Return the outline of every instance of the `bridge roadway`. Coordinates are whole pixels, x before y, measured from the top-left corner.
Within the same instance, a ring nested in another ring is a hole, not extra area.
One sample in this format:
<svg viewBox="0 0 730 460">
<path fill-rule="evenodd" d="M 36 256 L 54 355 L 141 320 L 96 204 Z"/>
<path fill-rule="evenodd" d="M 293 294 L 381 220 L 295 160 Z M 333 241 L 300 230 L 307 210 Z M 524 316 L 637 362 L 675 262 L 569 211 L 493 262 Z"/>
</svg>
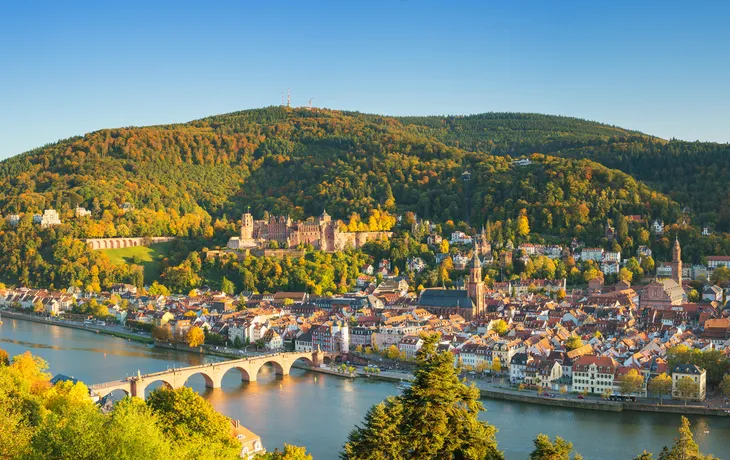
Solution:
<svg viewBox="0 0 730 460">
<path fill-rule="evenodd" d="M 122 390 L 128 395 L 145 398 L 145 390 L 150 384 L 160 381 L 170 388 L 181 388 L 191 376 L 198 374 L 202 375 L 208 388 L 220 388 L 223 376 L 232 369 L 239 371 L 243 381 L 254 382 L 260 369 L 266 364 L 272 364 L 277 375 L 288 375 L 293 364 L 300 360 L 312 367 L 319 367 L 327 359 L 332 361 L 338 354 L 316 350 L 309 352 L 287 352 L 253 356 L 238 359 L 181 368 L 175 368 L 164 371 L 143 375 L 139 374 L 120 380 L 91 385 L 88 387 L 101 399 L 116 390 Z"/>
</svg>

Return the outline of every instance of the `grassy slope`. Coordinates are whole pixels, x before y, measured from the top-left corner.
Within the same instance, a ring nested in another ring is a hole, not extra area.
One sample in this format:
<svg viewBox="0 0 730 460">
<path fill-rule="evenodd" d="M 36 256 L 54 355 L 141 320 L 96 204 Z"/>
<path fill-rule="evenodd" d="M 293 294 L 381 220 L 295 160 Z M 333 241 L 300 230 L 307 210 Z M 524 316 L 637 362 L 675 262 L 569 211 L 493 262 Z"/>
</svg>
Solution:
<svg viewBox="0 0 730 460">
<path fill-rule="evenodd" d="M 158 279 L 161 272 L 161 264 L 162 260 L 168 257 L 171 243 L 156 243 L 147 247 L 143 246 L 136 246 L 125 248 L 109 249 L 103 250 L 113 264 L 131 264 L 136 255 L 140 260 L 140 264 L 144 269 L 145 284 L 149 284 Z"/>
</svg>

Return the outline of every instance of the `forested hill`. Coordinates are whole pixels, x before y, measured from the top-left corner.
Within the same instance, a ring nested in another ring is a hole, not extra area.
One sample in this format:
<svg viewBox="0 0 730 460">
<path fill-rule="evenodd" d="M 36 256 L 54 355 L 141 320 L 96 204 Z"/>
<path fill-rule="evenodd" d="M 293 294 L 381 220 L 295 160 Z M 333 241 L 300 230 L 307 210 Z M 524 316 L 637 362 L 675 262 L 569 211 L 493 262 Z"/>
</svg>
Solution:
<svg viewBox="0 0 730 460">
<path fill-rule="evenodd" d="M 51 206 L 68 215 L 77 204 L 93 210 L 99 218 L 108 210 L 108 220 L 117 217 L 122 203 L 130 203 L 137 208 L 179 214 L 206 213 L 215 218 L 225 214 L 237 217 L 249 204 L 258 216 L 264 212 L 289 213 L 296 218 L 319 214 L 324 206 L 334 216 L 346 218 L 353 212 L 364 214 L 377 206 L 389 211 L 411 210 L 436 221 L 467 220 L 479 226 L 488 218 L 499 220 L 513 219 L 522 208 L 528 210 L 534 229 L 569 234 L 602 227 L 606 218 L 620 212 L 677 220 L 680 206 L 627 175 L 594 162 L 536 155 L 530 167 L 513 166 L 511 158 L 450 146 L 428 126 L 435 119 L 423 118 L 424 124 L 377 116 L 316 109 L 312 110 L 272 107 L 200 119 L 186 124 L 102 130 L 41 148 L 0 163 L 0 213 L 32 213 Z M 539 122 L 545 133 L 552 118 L 561 130 L 576 126 L 575 138 L 604 137 L 613 132 L 633 134 L 610 127 L 558 117 L 542 117 Z M 513 126 L 520 115 L 503 115 L 503 124 Z M 464 171 L 472 173 L 473 181 L 462 181 Z M 150 233 L 150 229 L 141 228 L 133 231 Z"/>
<path fill-rule="evenodd" d="M 472 151 L 480 151 L 496 154 L 523 155 L 537 152 L 544 153 L 558 152 L 562 149 L 590 145 L 603 145 L 616 140 L 636 140 L 651 139 L 660 140 L 636 131 L 631 131 L 613 126 L 571 117 L 524 113 L 485 113 L 476 115 L 440 117 L 403 117 L 397 118 L 405 124 L 427 128 L 422 132 L 439 139 L 450 145 L 454 145 Z"/>
<path fill-rule="evenodd" d="M 700 192 L 727 196 L 727 185 L 682 183 L 676 190 L 679 203 L 656 188 L 666 182 L 683 183 L 673 148 L 675 144 L 617 128 L 568 118 L 512 114 L 469 117 L 488 128 L 457 130 L 461 122 L 444 125 L 434 117 L 406 119 L 318 109 L 272 107 L 209 117 L 184 124 L 106 129 L 58 142 L 0 162 L 0 215 L 19 214 L 17 227 L 0 219 L 0 281 L 29 286 L 90 286 L 97 290 L 121 281 L 141 285 L 142 271 L 136 264 L 112 265 L 103 253 L 91 251 L 77 238 L 175 235 L 182 238 L 164 263 L 163 281 L 180 292 L 201 282 L 199 249 L 222 245 L 238 230 L 236 221 L 249 205 L 258 219 L 268 212 L 298 219 L 321 214 L 323 207 L 336 218 L 348 219 L 358 212 L 364 222 L 377 209 L 393 214 L 410 212 L 452 228 L 482 227 L 489 219 L 494 241 L 568 242 L 575 237 L 587 244 L 615 248 L 603 235 L 608 220 L 615 221 L 625 254 L 633 254 L 639 245 L 650 244 L 656 256 L 666 258 L 671 246 L 670 236 L 651 238 L 646 228 L 651 219 L 660 218 L 672 226 L 669 234 L 679 236 L 686 254 L 695 262 L 705 255 L 730 253 L 730 238 L 726 233 L 700 238 L 698 225 L 675 225 L 689 218 L 696 224 L 711 213 L 682 215 L 685 203 L 704 202 Z M 597 159 L 645 177 L 644 150 L 667 168 L 667 178 L 649 176 L 650 184 L 592 160 Z M 709 157 L 698 151 L 710 178 L 726 176 L 722 147 L 716 146 L 717 155 Z M 59 211 L 63 224 L 45 229 L 32 223 L 32 215 L 50 207 Z M 717 228 L 727 230 L 727 207 L 721 209 L 719 197 L 713 211 Z M 641 215 L 641 222 L 626 230 L 626 215 Z M 91 211 L 91 216 L 78 218 L 73 211 L 79 205 Z M 400 245 L 387 258 L 404 261 Z M 246 273 L 232 273 L 240 287 L 256 285 L 241 282 Z M 310 284 L 293 283 L 286 288 L 299 291 Z M 511 145 L 531 145 L 515 152 L 506 149 Z M 524 152 L 531 162 L 514 162 Z M 218 286 L 220 276 L 206 279 Z M 622 148 L 631 154 L 613 155 Z M 529 229 L 518 216 L 527 216 Z"/>
<path fill-rule="evenodd" d="M 730 144 L 703 142 L 669 141 L 634 131 L 574 118 L 536 114 L 506 113 L 486 113 L 481 115 L 442 117 L 405 117 L 399 119 L 404 123 L 416 126 L 426 135 L 439 139 L 449 145 L 496 155 L 527 155 L 537 152 L 549 155 L 573 158 L 589 158 L 606 166 L 620 170 L 664 193 L 691 210 L 690 214 L 697 225 L 707 225 L 716 230 L 730 231 L 730 157 Z"/>
</svg>

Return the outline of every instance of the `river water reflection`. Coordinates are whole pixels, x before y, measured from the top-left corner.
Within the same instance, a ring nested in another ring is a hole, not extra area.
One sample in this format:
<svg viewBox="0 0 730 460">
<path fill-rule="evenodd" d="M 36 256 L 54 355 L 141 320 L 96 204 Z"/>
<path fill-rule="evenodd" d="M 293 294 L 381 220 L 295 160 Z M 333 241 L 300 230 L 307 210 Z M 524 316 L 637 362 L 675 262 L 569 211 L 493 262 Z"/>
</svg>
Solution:
<svg viewBox="0 0 730 460">
<path fill-rule="evenodd" d="M 261 436 L 267 448 L 281 447 L 284 442 L 306 446 L 316 459 L 334 459 L 352 427 L 360 422 L 370 406 L 397 392 L 396 384 L 365 379 L 350 380 L 294 369 L 291 375 L 281 378 L 265 368 L 254 383 L 241 382 L 238 373 L 230 372 L 224 378 L 222 388 L 214 390 L 206 389 L 201 376 L 192 377 L 188 384 L 203 395 L 221 412 L 235 418 Z M 657 455 L 663 445 L 672 443 L 679 423 L 679 415 L 624 412 L 616 413 L 567 409 L 485 399 L 483 403 L 488 410 L 481 417 L 499 428 L 498 443 L 508 459 L 526 459 L 532 447 L 532 439 L 541 432 L 554 436 L 559 435 L 573 442 L 580 453 L 589 460 L 630 459 L 644 449 L 652 450 Z M 150 348 L 143 344 L 84 331 L 5 318 L 0 330 L 0 346 L 12 355 L 29 350 L 49 361 L 52 373 L 63 373 L 91 383 L 113 380 L 141 371 L 145 373 L 163 370 L 169 367 L 193 365 L 213 361 L 217 358 Z M 724 459 L 730 459 L 730 418 L 706 417 L 691 417 L 695 437 L 703 451 Z"/>
</svg>

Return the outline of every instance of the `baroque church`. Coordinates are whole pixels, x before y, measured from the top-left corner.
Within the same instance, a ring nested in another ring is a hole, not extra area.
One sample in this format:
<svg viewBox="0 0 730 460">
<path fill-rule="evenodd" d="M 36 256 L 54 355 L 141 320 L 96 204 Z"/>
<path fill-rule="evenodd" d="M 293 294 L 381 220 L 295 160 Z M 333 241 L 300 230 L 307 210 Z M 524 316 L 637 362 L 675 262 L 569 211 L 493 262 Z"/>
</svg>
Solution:
<svg viewBox="0 0 730 460">
<path fill-rule="evenodd" d="M 673 306 L 680 305 L 685 302 L 685 293 L 682 284 L 682 272 L 681 249 L 678 239 L 675 240 L 672 252 L 672 260 L 671 264 L 672 272 L 671 278 L 661 279 L 656 279 L 643 288 L 640 297 L 640 306 L 658 309 L 669 309 Z"/>
</svg>

